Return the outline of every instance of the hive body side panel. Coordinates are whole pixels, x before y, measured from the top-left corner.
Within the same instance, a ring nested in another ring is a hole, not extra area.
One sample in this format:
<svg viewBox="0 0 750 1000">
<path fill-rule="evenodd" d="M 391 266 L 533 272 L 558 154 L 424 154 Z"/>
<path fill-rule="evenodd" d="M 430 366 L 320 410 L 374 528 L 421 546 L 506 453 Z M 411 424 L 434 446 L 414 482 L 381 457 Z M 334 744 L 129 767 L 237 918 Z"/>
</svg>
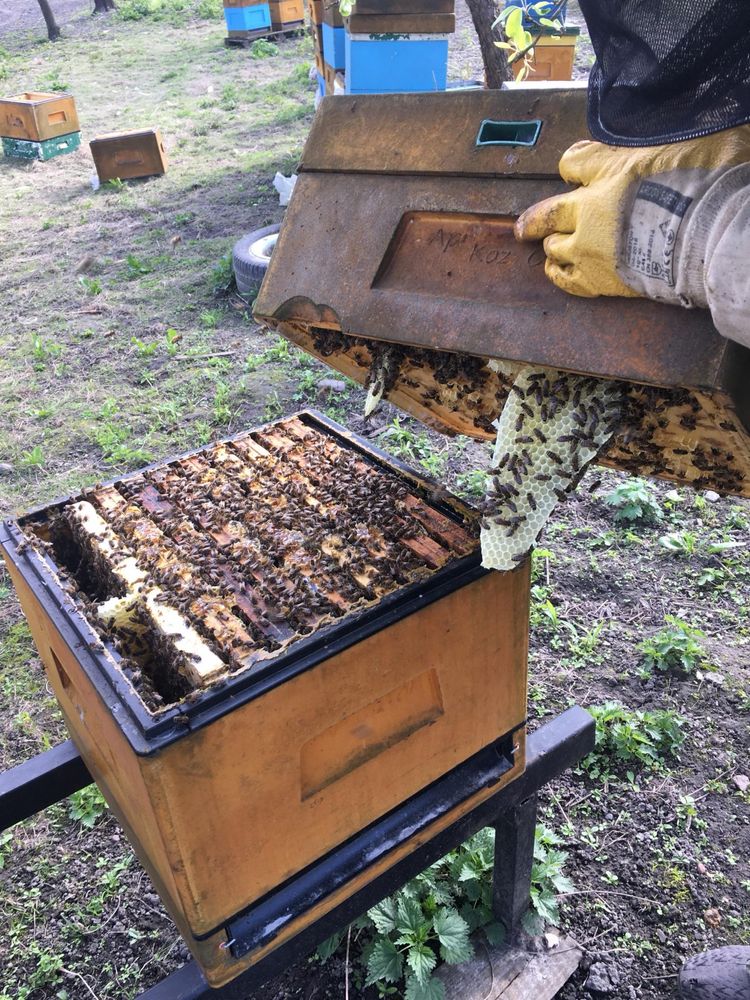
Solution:
<svg viewBox="0 0 750 1000">
<path fill-rule="evenodd" d="M 160 883 L 174 901 L 179 897 L 175 877 L 181 866 L 167 856 L 162 819 L 164 802 L 155 773 L 155 761 L 135 754 L 87 677 L 78 661 L 44 611 L 32 591 L 9 562 L 8 568 L 51 686 L 59 704 L 72 739 L 116 815 L 122 818 L 132 837 L 140 860 L 150 872 L 155 871 Z"/>
<path fill-rule="evenodd" d="M 165 750 L 162 775 L 187 880 L 195 893 L 188 919 L 195 935 L 207 932 L 489 744 L 523 724 L 525 718 L 528 569 L 507 574 L 489 574 L 331 658 Z"/>
<path fill-rule="evenodd" d="M 416 850 L 517 778 L 525 770 L 526 735 L 524 726 L 515 732 L 515 760 L 513 768 L 504 774 L 498 782 L 474 794 L 390 852 L 355 878 L 317 903 L 305 913 L 285 926 L 272 941 L 240 959 L 234 959 L 229 951 L 218 947 L 219 935 L 201 942 L 188 939 L 188 943 L 209 984 L 214 987 L 222 986 L 287 942 Z"/>
<path fill-rule="evenodd" d="M 67 95 L 40 95 L 37 100 L 23 101 L 11 98 L 0 101 L 0 136 L 34 141 L 41 141 L 78 131 L 80 127 L 79 120 L 73 96 Z"/>
</svg>

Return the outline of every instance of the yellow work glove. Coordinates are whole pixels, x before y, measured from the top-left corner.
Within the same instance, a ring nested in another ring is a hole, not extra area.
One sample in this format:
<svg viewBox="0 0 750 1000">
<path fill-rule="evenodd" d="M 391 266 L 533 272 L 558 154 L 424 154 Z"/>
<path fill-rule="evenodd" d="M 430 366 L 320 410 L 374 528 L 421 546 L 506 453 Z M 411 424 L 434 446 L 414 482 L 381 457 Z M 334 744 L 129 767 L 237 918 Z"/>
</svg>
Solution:
<svg viewBox="0 0 750 1000">
<path fill-rule="evenodd" d="M 718 242 L 717 226 L 726 226 L 729 206 L 745 202 L 750 190 L 750 126 L 743 126 L 699 138 L 658 147 L 635 148 L 615 147 L 592 141 L 578 142 L 565 152 L 559 164 L 562 179 L 580 188 L 533 205 L 517 219 L 515 231 L 518 240 L 544 240 L 547 276 L 560 288 L 572 294 L 591 297 L 601 295 L 642 296 L 689 306 L 708 306 L 707 254 Z"/>
</svg>

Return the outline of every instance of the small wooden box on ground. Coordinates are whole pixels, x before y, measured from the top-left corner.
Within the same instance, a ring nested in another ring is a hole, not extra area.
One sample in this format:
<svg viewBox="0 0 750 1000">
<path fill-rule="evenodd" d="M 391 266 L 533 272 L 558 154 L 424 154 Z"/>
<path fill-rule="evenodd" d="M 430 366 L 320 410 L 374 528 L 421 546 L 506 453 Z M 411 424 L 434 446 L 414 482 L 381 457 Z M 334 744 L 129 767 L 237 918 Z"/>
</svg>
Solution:
<svg viewBox="0 0 750 1000">
<path fill-rule="evenodd" d="M 303 0 L 270 0 L 270 7 L 271 25 L 276 30 L 285 30 L 291 28 L 297 27 L 304 24 L 304 11 Z"/>
<path fill-rule="evenodd" d="M 46 161 L 58 156 L 72 152 L 80 147 L 81 137 L 80 131 L 69 134 L 40 141 L 34 141 L 2 137 L 3 152 L 6 157 L 33 160 Z"/>
<path fill-rule="evenodd" d="M 159 129 L 145 129 L 106 134 L 91 140 L 90 147 L 100 181 L 104 182 L 115 179 L 132 179 L 164 174 L 167 167 L 166 153 Z"/>
<path fill-rule="evenodd" d="M 398 860 L 393 849 L 372 869 L 365 863 L 338 897 L 327 897 L 291 927 L 246 954 L 228 942 L 227 925 L 268 893 L 446 775 L 459 775 L 476 756 L 490 754 L 502 767 L 488 785 L 466 791 L 465 801 L 425 820 L 424 832 L 444 828 L 524 770 L 529 563 L 509 573 L 486 572 L 479 564 L 478 514 L 428 481 L 317 414 L 304 413 L 88 491 L 0 526 L 0 545 L 70 733 L 212 985 L 224 983 L 298 931 Z"/>
<path fill-rule="evenodd" d="M 536 39 L 528 80 L 568 81 L 572 79 L 577 41 L 580 31 L 578 27 L 572 26 L 555 35 L 543 34 Z M 513 63 L 513 71 L 516 78 L 520 72 L 523 64 L 522 59 Z"/>
<path fill-rule="evenodd" d="M 27 92 L 0 100 L 0 136 L 39 142 L 44 140 L 77 133 L 80 127 L 74 99 L 71 95 L 58 93 Z"/>
<path fill-rule="evenodd" d="M 240 5 L 225 6 L 224 13 L 226 26 L 229 31 L 268 31 L 271 27 L 271 13 L 269 3 L 258 3 L 248 4 L 244 3 Z"/>
<path fill-rule="evenodd" d="M 448 36 L 431 34 L 410 35 L 402 38 L 382 37 L 345 33 L 346 94 L 402 93 L 445 90 L 447 83 Z"/>
</svg>

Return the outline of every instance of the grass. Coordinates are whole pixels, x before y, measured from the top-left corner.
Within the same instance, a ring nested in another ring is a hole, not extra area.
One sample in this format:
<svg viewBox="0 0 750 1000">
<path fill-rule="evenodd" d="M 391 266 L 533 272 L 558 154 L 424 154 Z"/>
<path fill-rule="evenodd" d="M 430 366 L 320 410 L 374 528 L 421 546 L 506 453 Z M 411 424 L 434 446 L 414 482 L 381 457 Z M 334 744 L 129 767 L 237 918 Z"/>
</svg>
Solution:
<svg viewBox="0 0 750 1000">
<path fill-rule="evenodd" d="M 163 1 L 157 27 L 152 10 L 136 15 L 135 4 L 120 4 L 118 17 L 106 20 L 106 39 L 65 37 L 58 45 L 3 54 L 4 87 L 8 92 L 64 86 L 75 94 L 85 139 L 115 128 L 160 127 L 168 150 L 169 170 L 161 179 L 109 184 L 93 193 L 89 181 L 94 168 L 87 147 L 33 170 L 5 160 L 0 171 L 0 226 L 4 249 L 0 294 L 9 304 L 0 333 L 0 460 L 12 463 L 16 473 L 3 481 L 0 515 L 27 507 L 29 477 L 38 478 L 34 501 L 43 502 L 99 479 L 103 467 L 119 470 L 200 444 L 207 424 L 226 429 L 232 419 L 253 422 L 264 414 L 269 379 L 262 367 L 252 379 L 240 368 L 249 349 L 262 354 L 269 341 L 241 310 L 223 308 L 220 297 L 231 285 L 230 248 L 241 233 L 277 220 L 280 211 L 270 182 L 277 168 L 289 173 L 296 163 L 311 118 L 314 91 L 307 78 L 311 53 L 308 39 L 286 40 L 263 58 L 250 60 L 223 46 L 223 20 L 186 20 L 202 6 Z M 211 356 L 234 346 L 221 381 L 233 389 L 229 401 L 214 378 Z M 163 399 L 180 400 L 180 419 L 165 423 L 158 410 Z M 64 403 L 45 417 L 37 416 L 62 396 Z M 75 274 L 78 263 L 90 258 L 85 274 Z M 122 87 L 123 73 L 138 86 Z M 103 414 L 112 400 L 117 416 Z"/>
</svg>

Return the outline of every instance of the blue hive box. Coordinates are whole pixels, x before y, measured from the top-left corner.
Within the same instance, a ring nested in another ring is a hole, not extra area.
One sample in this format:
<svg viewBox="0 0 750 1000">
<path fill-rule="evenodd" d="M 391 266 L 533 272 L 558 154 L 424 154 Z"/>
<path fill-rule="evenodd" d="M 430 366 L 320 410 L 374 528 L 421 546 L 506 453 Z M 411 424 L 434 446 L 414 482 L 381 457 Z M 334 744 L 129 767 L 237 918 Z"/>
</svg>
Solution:
<svg viewBox="0 0 750 1000">
<path fill-rule="evenodd" d="M 385 35 L 363 35 L 346 33 L 346 94 L 385 93 L 438 91 L 445 90 L 447 82 L 448 36 L 435 34 Z"/>
<path fill-rule="evenodd" d="M 250 6 L 234 7 L 225 7 L 224 12 L 227 29 L 232 31 L 241 30 L 262 30 L 271 27 L 271 20 L 270 7 L 268 3 L 261 3 Z"/>
<path fill-rule="evenodd" d="M 325 62 L 335 70 L 343 70 L 345 67 L 345 53 L 346 47 L 345 38 L 346 32 L 344 27 L 334 27 L 324 22 L 322 26 L 323 42 L 323 53 Z"/>
</svg>

